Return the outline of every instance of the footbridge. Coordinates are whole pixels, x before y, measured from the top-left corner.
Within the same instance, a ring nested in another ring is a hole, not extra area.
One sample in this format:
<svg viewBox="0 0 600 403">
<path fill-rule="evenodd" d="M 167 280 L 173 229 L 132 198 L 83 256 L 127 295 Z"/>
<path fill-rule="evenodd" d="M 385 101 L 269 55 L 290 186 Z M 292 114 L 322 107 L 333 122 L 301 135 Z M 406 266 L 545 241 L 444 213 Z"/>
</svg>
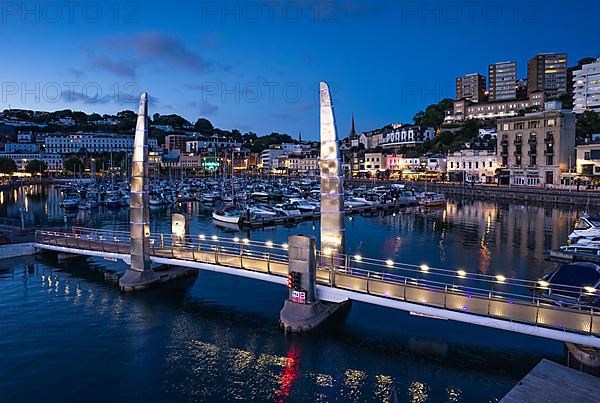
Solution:
<svg viewBox="0 0 600 403">
<path fill-rule="evenodd" d="M 352 300 L 409 312 L 421 316 L 467 323 L 572 343 L 600 348 L 600 312 L 589 306 L 579 305 L 567 307 L 550 304 L 543 297 L 547 284 L 530 281 L 441 269 L 347 255 L 342 258 L 330 259 L 314 251 L 317 256 L 316 277 L 316 299 L 336 303 Z M 210 271 L 288 286 L 291 258 L 288 245 L 211 235 L 177 236 L 170 234 L 150 234 L 149 261 L 158 264 Z M 71 232 L 37 231 L 35 235 L 35 247 L 44 250 L 130 262 L 131 240 L 130 233 L 74 227 Z M 588 289 L 572 290 L 582 294 L 599 292 Z"/>
</svg>

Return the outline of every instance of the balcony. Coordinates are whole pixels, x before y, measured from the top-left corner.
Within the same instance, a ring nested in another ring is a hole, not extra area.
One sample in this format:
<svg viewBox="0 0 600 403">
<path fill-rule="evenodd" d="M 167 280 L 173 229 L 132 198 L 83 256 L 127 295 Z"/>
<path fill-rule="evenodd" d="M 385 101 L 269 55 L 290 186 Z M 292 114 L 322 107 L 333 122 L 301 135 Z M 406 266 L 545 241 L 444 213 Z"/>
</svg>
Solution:
<svg viewBox="0 0 600 403">
<path fill-rule="evenodd" d="M 507 139 L 502 139 L 504 140 L 501 140 L 500 144 L 503 146 L 508 146 L 509 143 Z"/>
<path fill-rule="evenodd" d="M 552 149 L 547 149 L 544 151 L 544 155 L 549 156 L 555 155 L 554 154 L 554 150 Z"/>
<path fill-rule="evenodd" d="M 554 136 L 552 135 L 546 135 L 544 139 L 545 143 L 553 143 L 554 141 Z"/>
<path fill-rule="evenodd" d="M 516 140 L 515 138 L 514 144 L 517 145 L 522 145 L 522 139 L 518 138 Z"/>
<path fill-rule="evenodd" d="M 533 156 L 537 155 L 537 150 L 533 149 L 535 150 L 529 150 L 528 153 L 529 156 Z"/>
<path fill-rule="evenodd" d="M 528 144 L 537 144 L 537 138 L 535 137 L 531 138 L 528 139 Z"/>
</svg>

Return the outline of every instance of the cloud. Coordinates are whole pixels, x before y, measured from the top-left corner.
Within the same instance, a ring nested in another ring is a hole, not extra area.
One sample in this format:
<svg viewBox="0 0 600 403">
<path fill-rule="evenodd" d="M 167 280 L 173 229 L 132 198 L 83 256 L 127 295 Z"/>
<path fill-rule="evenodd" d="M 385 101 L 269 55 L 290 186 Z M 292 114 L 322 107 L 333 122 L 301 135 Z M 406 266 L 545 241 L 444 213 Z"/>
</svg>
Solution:
<svg viewBox="0 0 600 403">
<path fill-rule="evenodd" d="M 231 65 L 222 62 L 215 63 L 204 55 L 191 49 L 180 38 L 160 33 L 150 32 L 127 35 L 116 35 L 105 37 L 99 41 L 97 47 L 85 49 L 90 67 L 108 72 L 116 76 L 131 79 L 136 77 L 138 69 L 142 66 L 151 66 L 158 67 L 169 72 L 176 68 L 197 73 L 208 73 L 216 70 L 226 72 L 231 71 Z M 208 39 L 204 49 L 212 49 L 218 46 L 215 39 Z"/>
<path fill-rule="evenodd" d="M 142 33 L 138 34 L 113 36 L 105 38 L 101 44 L 109 48 L 112 52 L 118 54 L 123 58 L 125 54 L 133 61 L 126 66 L 135 66 L 143 64 L 155 64 L 164 66 L 170 68 L 179 68 L 195 72 L 206 73 L 214 67 L 214 63 L 202 55 L 192 50 L 180 39 L 176 37 L 160 33 Z M 124 67 L 124 62 L 108 64 L 104 67 L 112 68 L 117 76 L 128 71 L 120 68 Z"/>
<path fill-rule="evenodd" d="M 117 76 L 127 78 L 135 78 L 136 74 L 134 63 L 122 61 L 111 61 L 108 57 L 104 56 L 100 56 L 98 57 L 93 57 L 90 61 L 93 66 L 97 68 L 111 73 Z"/>
<path fill-rule="evenodd" d="M 112 94 L 90 93 L 85 93 L 74 91 L 63 91 L 61 94 L 61 99 L 66 103 L 92 105 L 99 105 L 114 104 L 122 106 L 129 106 L 129 107 L 137 105 L 139 101 L 139 97 L 130 93 L 120 92 Z M 150 96 L 149 101 L 149 106 L 156 106 L 159 102 L 158 98 Z"/>
<path fill-rule="evenodd" d="M 201 115 L 205 116 L 209 116 L 213 115 L 218 111 L 219 107 L 216 105 L 212 104 L 208 102 L 203 102 L 199 103 L 195 101 L 193 101 L 187 104 L 186 103 L 186 107 L 192 108 L 198 111 Z"/>
</svg>

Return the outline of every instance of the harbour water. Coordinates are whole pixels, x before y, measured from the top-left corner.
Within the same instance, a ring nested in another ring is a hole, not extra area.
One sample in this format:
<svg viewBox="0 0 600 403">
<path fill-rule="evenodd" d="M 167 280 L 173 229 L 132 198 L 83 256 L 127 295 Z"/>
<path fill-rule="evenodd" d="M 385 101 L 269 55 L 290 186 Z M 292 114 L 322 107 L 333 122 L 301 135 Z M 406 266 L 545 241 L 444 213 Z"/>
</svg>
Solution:
<svg viewBox="0 0 600 403">
<path fill-rule="evenodd" d="M 255 399 L 277 401 L 382 401 L 394 384 L 401 401 L 422 402 L 433 401 L 478 402 L 497 401 L 543 357 L 565 363 L 566 357 L 562 343 L 508 332 L 452 322 L 412 316 L 406 313 L 355 303 L 344 323 L 309 336 L 286 336 L 277 328 L 278 313 L 288 292 L 280 286 L 201 271 L 198 278 L 141 294 L 125 295 L 104 275 L 104 271 L 124 271 L 124 264 L 91 258 L 76 258 L 59 263 L 52 255 L 0 261 L 0 364 L 4 374 L 0 379 L 0 395 L 4 401 L 166 401 L 220 401 Z M 562 246 L 576 218 L 583 212 L 573 209 L 450 199 L 445 208 L 425 210 L 414 208 L 383 216 L 346 218 L 348 252 L 382 259 L 536 280 L 554 266 L 544 260 L 544 250 Z M 0 216 L 18 218 L 20 206 L 29 222 L 65 226 L 58 190 L 51 187 L 29 187 L 0 194 Z M 191 234 L 242 236 L 255 240 L 285 242 L 290 234 L 319 235 L 318 222 L 304 222 L 296 225 L 240 232 L 232 228 L 215 227 L 209 211 L 193 201 L 177 207 L 191 216 Z M 102 209 L 95 211 L 80 211 L 67 218 L 67 224 L 122 230 L 128 230 L 128 210 L 106 211 Z M 152 232 L 170 231 L 170 209 L 151 211 Z"/>
</svg>

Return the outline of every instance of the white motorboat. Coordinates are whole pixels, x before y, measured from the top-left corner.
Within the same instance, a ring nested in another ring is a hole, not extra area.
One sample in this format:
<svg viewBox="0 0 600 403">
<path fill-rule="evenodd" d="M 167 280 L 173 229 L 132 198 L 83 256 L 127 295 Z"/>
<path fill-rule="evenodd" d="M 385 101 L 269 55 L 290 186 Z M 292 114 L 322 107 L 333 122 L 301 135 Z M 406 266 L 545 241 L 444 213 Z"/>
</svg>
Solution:
<svg viewBox="0 0 600 403">
<path fill-rule="evenodd" d="M 251 206 L 249 209 L 250 215 L 260 217 L 274 217 L 278 215 L 278 213 L 269 207 L 265 206 L 255 205 L 256 206 Z"/>
<path fill-rule="evenodd" d="M 417 201 L 419 205 L 430 207 L 439 206 L 443 206 L 445 203 L 445 197 L 443 194 L 431 192 L 423 192 L 417 196 Z"/>
<path fill-rule="evenodd" d="M 270 196 L 268 193 L 260 191 L 256 191 L 252 193 L 251 194 L 251 198 L 257 200 L 267 200 L 271 197 Z"/>
<path fill-rule="evenodd" d="M 275 205 L 273 209 L 277 212 L 285 216 L 291 217 L 292 216 L 301 216 L 301 212 L 300 211 L 294 204 L 288 203 L 283 203 Z"/>
<path fill-rule="evenodd" d="M 600 238 L 600 216 L 591 217 L 586 213 L 579 219 L 572 233 L 568 237 L 570 243 L 575 243 L 584 238 L 590 239 L 595 238 Z"/>
<path fill-rule="evenodd" d="M 215 191 L 210 191 L 202 194 L 201 200 L 204 202 L 210 203 L 214 203 L 220 199 L 220 193 Z"/>
<path fill-rule="evenodd" d="M 565 252 L 580 253 L 588 253 L 595 254 L 600 256 L 600 237 L 594 237 L 592 238 L 579 238 L 577 241 L 561 247 L 560 249 Z"/>
<path fill-rule="evenodd" d="M 302 212 L 311 212 L 311 213 L 315 211 L 316 207 L 305 199 L 301 198 L 291 198 L 287 201 L 294 205 Z"/>
<path fill-rule="evenodd" d="M 227 206 L 220 210 L 213 210 L 212 215 L 213 219 L 227 223 L 234 224 L 238 224 L 243 213 L 242 211 L 232 206 Z"/>
<path fill-rule="evenodd" d="M 347 208 L 361 207 L 369 205 L 373 203 L 361 197 L 348 197 L 344 202 L 344 206 Z"/>
</svg>

